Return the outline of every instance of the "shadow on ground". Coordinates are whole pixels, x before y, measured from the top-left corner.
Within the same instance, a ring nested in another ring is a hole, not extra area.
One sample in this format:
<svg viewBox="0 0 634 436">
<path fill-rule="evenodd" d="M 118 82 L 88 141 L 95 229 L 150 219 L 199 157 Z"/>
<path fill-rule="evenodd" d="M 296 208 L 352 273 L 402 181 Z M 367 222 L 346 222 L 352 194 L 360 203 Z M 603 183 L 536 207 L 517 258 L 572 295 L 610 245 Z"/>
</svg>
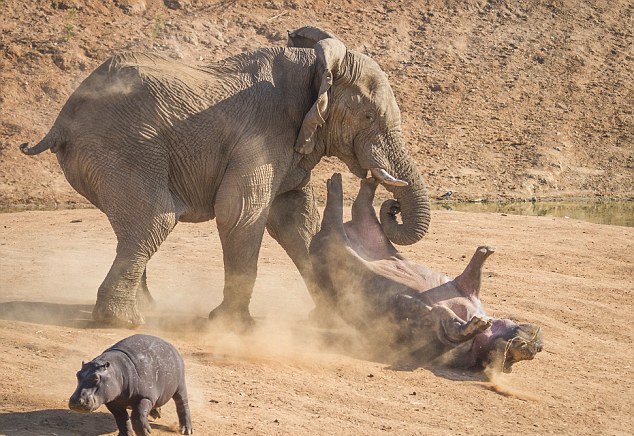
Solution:
<svg viewBox="0 0 634 436">
<path fill-rule="evenodd" d="M 25 322 L 44 325 L 51 325 L 83 329 L 106 328 L 116 328 L 120 326 L 92 320 L 93 305 L 81 304 L 67 304 L 40 302 L 11 301 L 0 303 L 0 320 L 7 320 Z M 153 311 L 149 311 L 145 318 L 146 322 L 145 327 L 159 329 L 166 331 L 177 332 L 198 331 L 207 328 L 208 320 L 202 317 L 197 317 L 187 314 L 166 314 Z"/>
<path fill-rule="evenodd" d="M 62 436 L 80 435 L 85 436 L 94 436 L 112 433 L 118 431 L 114 419 L 110 413 L 97 412 L 90 414 L 82 414 L 68 410 L 54 409 L 25 412 L 0 413 L 0 434 L 8 436 L 38 436 L 46 434 L 52 434 Z"/>
<path fill-rule="evenodd" d="M 33 323 L 45 325 L 51 325 L 78 328 L 96 328 L 97 324 L 92 319 L 91 315 L 93 307 L 92 305 L 73 304 L 63 304 L 40 302 L 11 301 L 9 302 L 0 303 L 0 319 Z"/>
</svg>

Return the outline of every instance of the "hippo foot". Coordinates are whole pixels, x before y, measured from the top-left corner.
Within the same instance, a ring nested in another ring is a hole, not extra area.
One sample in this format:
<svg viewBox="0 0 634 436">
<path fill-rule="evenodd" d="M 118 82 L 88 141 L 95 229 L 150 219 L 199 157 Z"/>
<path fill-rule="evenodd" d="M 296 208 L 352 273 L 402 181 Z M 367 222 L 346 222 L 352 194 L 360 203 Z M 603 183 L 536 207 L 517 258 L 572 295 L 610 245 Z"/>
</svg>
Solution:
<svg viewBox="0 0 634 436">
<path fill-rule="evenodd" d="M 191 426 L 189 425 L 184 425 L 180 427 L 180 434 L 185 435 L 193 435 L 193 430 Z"/>
<path fill-rule="evenodd" d="M 239 334 L 243 334 L 252 331 L 255 326 L 255 322 L 249 312 L 248 307 L 244 308 L 238 308 L 230 306 L 223 301 L 219 306 L 212 310 L 209 315 L 209 319 L 214 326 L 217 325 Z"/>
<path fill-rule="evenodd" d="M 468 323 L 464 325 L 463 330 L 463 335 L 468 338 L 471 338 L 480 333 L 486 330 L 491 327 L 492 323 L 492 318 L 486 317 L 474 316 Z"/>
<path fill-rule="evenodd" d="M 106 302 L 104 303 L 97 301 L 92 313 L 93 319 L 97 322 L 116 327 L 133 328 L 137 327 L 145 323 L 143 316 L 139 312 L 135 303 L 129 304 L 116 304 L 112 302 Z"/>
</svg>

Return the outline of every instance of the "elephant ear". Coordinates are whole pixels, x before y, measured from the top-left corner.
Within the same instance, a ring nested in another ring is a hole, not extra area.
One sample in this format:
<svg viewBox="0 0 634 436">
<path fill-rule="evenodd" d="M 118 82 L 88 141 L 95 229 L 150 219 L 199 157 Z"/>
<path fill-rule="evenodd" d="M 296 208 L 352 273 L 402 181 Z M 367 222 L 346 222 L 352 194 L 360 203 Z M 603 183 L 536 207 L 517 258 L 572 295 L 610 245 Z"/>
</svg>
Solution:
<svg viewBox="0 0 634 436">
<path fill-rule="evenodd" d="M 324 124 L 328 115 L 329 107 L 329 96 L 333 81 L 346 54 L 346 47 L 338 39 L 332 38 L 326 38 L 317 42 L 314 46 L 316 57 L 316 78 L 320 83 L 317 99 L 313 105 L 305 116 L 294 147 L 295 151 L 304 154 L 309 154 L 315 149 L 315 131 Z"/>
<path fill-rule="evenodd" d="M 338 39 L 335 35 L 319 28 L 310 26 L 305 26 L 289 32 L 288 33 L 287 47 L 306 48 L 313 48 L 318 41 L 329 38 Z"/>
</svg>

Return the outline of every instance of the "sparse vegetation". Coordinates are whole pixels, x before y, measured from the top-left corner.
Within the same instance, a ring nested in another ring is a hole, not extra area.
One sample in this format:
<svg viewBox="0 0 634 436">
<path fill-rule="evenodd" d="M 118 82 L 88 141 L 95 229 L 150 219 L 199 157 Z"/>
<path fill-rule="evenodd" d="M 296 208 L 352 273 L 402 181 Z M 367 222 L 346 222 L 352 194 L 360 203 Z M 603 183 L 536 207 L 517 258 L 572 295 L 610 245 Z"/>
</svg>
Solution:
<svg viewBox="0 0 634 436">
<path fill-rule="evenodd" d="M 165 20 L 162 14 L 160 13 L 159 13 L 154 16 L 153 20 L 152 33 L 152 39 L 154 39 L 158 38 L 161 34 L 165 26 Z"/>
<path fill-rule="evenodd" d="M 71 40 L 75 36 L 76 32 L 75 20 L 77 12 L 76 8 L 73 7 L 69 9 L 67 17 L 67 21 L 64 28 L 64 40 L 67 42 Z"/>
</svg>

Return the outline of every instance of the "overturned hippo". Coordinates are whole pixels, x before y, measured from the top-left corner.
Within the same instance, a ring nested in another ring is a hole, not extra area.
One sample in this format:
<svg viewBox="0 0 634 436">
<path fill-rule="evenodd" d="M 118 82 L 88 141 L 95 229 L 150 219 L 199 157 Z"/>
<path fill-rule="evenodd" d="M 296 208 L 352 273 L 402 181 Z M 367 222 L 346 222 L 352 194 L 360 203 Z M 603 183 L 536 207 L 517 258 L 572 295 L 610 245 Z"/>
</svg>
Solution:
<svg viewBox="0 0 634 436">
<path fill-rule="evenodd" d="M 148 421 L 148 415 L 156 418 L 160 417 L 160 407 L 171 399 L 175 401 L 181 434 L 189 435 L 193 434 L 186 387 L 183 360 L 175 347 L 158 337 L 138 334 L 122 340 L 107 349 L 99 356 L 87 363 L 82 363 L 82 367 L 77 374 L 78 386 L 69 401 L 69 408 L 76 411 L 88 413 L 94 411 L 104 404 L 114 416 L 120 436 L 132 435 L 147 436 L 151 430 Z M 127 411 L 128 407 L 132 409 L 131 420 Z"/>
<path fill-rule="evenodd" d="M 405 350 L 428 362 L 463 368 L 480 368 L 494 363 L 509 373 L 513 364 L 519 361 L 532 359 L 542 349 L 541 328 L 530 324 L 518 324 L 508 319 L 493 319 L 487 315 L 480 300 L 481 271 L 484 262 L 495 250 L 491 247 L 482 246 L 478 248 L 463 273 L 451 281 L 447 276 L 404 258 L 384 235 L 372 204 L 377 183 L 372 179 L 362 180 L 359 193 L 352 207 L 352 220 L 343 224 L 343 192 L 340 174 L 335 174 L 327 183 L 328 191 L 327 202 L 320 232 L 314 237 L 310 246 L 310 255 L 313 267 L 326 297 L 343 320 L 363 333 L 369 340 L 379 344 L 388 344 L 393 349 Z M 389 213 L 395 216 L 398 212 L 397 205 L 392 204 Z"/>
</svg>

